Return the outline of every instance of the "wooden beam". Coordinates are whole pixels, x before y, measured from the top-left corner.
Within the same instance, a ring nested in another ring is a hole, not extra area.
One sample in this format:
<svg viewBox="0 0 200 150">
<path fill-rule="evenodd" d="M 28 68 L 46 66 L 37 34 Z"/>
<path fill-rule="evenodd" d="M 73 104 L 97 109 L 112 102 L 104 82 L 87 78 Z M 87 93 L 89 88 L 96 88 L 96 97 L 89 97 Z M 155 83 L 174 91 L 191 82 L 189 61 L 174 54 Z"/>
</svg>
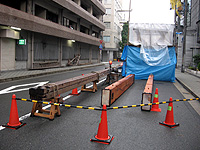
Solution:
<svg viewBox="0 0 200 150">
<path fill-rule="evenodd" d="M 109 106 L 121 95 L 134 83 L 135 75 L 133 74 L 130 75 L 110 85 L 104 89 L 102 91 L 101 101 L 101 105 L 102 105 L 106 104 L 105 105 Z"/>
<path fill-rule="evenodd" d="M 103 69 L 105 70 L 98 71 L 83 75 L 72 78 L 66 80 L 60 81 L 53 83 L 49 83 L 39 87 L 29 89 L 30 98 L 36 100 L 41 101 L 45 100 L 46 101 L 50 101 L 53 103 L 61 103 L 64 101 L 63 100 L 59 95 L 79 87 L 82 86 L 82 91 L 90 91 L 94 92 L 97 91 L 97 86 L 96 84 L 99 80 L 101 78 L 108 75 L 110 73 L 110 69 Z M 31 115 L 32 116 L 38 116 L 48 118 L 51 120 L 53 120 L 55 115 L 59 116 L 61 115 L 59 105 L 58 106 L 52 105 L 51 106 L 50 110 L 46 110 L 42 109 L 42 104 L 40 103 L 34 103 L 32 108 Z M 91 89 L 86 89 L 86 84 L 92 82 L 93 82 L 93 88 Z"/>
<path fill-rule="evenodd" d="M 153 77 L 154 77 L 152 73 L 151 75 L 149 75 L 145 88 L 142 94 L 142 99 L 141 103 L 144 104 L 152 103 L 152 98 L 153 84 Z M 150 111 L 151 109 L 151 105 L 149 106 L 143 106 L 142 105 L 141 110 Z"/>
<path fill-rule="evenodd" d="M 66 92 L 74 89 L 75 88 L 81 87 L 81 86 L 91 82 L 99 81 L 99 79 L 103 77 L 108 75 L 109 73 L 109 69 L 103 69 L 105 70 L 98 71 L 83 75 L 72 78 L 66 80 L 60 81 L 53 83 L 49 83 L 39 87 L 35 88 L 33 88 L 29 89 L 29 94 L 31 99 L 42 100 L 49 100 L 57 96 Z"/>
</svg>

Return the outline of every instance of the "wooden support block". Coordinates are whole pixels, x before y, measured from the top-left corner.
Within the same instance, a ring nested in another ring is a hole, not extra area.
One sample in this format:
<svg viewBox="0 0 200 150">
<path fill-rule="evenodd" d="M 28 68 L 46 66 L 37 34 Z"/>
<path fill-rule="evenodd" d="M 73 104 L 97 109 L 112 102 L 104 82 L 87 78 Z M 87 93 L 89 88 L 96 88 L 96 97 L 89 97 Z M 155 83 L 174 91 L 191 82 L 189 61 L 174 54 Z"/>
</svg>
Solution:
<svg viewBox="0 0 200 150">
<path fill-rule="evenodd" d="M 110 85 L 104 89 L 102 91 L 101 101 L 101 105 L 102 105 L 106 104 L 105 105 L 109 106 L 114 102 L 115 102 L 117 98 L 121 95 L 134 83 L 135 76 L 136 75 L 132 74 L 128 76 Z"/>
<path fill-rule="evenodd" d="M 86 85 L 83 85 L 81 88 L 81 92 L 96 92 L 97 90 L 97 83 L 96 85 L 97 81 L 93 81 L 93 87 L 91 88 L 86 88 Z"/>
<path fill-rule="evenodd" d="M 141 103 L 144 104 L 152 103 L 152 98 L 153 84 L 153 77 L 155 77 L 151 74 L 152 75 L 149 75 L 145 88 L 143 93 L 142 94 L 142 99 Z M 151 109 L 151 105 L 149 106 L 143 106 L 142 105 L 141 110 L 150 111 Z"/>
<path fill-rule="evenodd" d="M 119 73 L 111 72 L 110 77 L 111 77 L 110 81 L 111 80 L 110 82 L 112 83 L 117 82 L 119 77 Z"/>
<path fill-rule="evenodd" d="M 111 72 L 108 76 L 107 74 L 107 77 L 105 83 L 111 84 L 118 81 L 119 79 L 120 73 Z"/>
<path fill-rule="evenodd" d="M 34 103 L 32 109 L 31 113 L 31 117 L 36 116 L 48 118 L 51 120 L 53 120 L 56 113 L 57 116 L 60 116 L 61 115 L 60 108 L 59 106 L 55 105 L 51 105 L 51 106 L 50 110 L 48 110 L 42 109 L 42 104 L 40 103 Z M 59 98 L 59 97 L 54 98 L 56 99 L 51 99 L 51 102 L 54 103 L 58 103 L 60 101 Z M 39 110 L 38 111 L 38 112 L 35 111 Z M 43 113 L 48 113 L 46 114 Z"/>
</svg>

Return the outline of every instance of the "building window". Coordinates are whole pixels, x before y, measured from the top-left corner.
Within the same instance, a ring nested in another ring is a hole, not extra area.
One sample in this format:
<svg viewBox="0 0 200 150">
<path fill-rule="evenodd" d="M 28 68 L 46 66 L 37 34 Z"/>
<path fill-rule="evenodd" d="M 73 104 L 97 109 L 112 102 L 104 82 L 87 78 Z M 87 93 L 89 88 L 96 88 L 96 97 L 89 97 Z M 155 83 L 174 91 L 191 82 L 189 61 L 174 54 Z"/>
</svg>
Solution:
<svg viewBox="0 0 200 150">
<path fill-rule="evenodd" d="M 114 41 L 117 45 L 118 44 L 120 40 L 116 37 L 114 35 Z"/>
<path fill-rule="evenodd" d="M 74 22 L 65 17 L 63 17 L 63 26 L 69 27 L 71 29 L 77 30 L 77 23 Z"/>
<path fill-rule="evenodd" d="M 114 23 L 114 28 L 117 32 L 117 25 L 118 24 Z"/>
<path fill-rule="evenodd" d="M 5 0 L 1 0 L 0 3 L 1 4 L 14 8 L 20 10 L 20 2 L 16 0 L 14 1 Z"/>
<path fill-rule="evenodd" d="M 109 29 L 110 29 L 111 25 L 111 23 L 109 22 L 104 22 L 106 28 Z"/>
<path fill-rule="evenodd" d="M 187 26 L 191 26 L 191 0 L 188 0 L 188 6 L 187 19 Z"/>
<path fill-rule="evenodd" d="M 111 14 L 111 8 L 106 8 L 106 14 L 109 15 Z"/>
<path fill-rule="evenodd" d="M 199 12 L 199 21 L 200 19 L 200 10 Z M 200 2 L 199 4 L 199 11 L 200 9 Z"/>
<path fill-rule="evenodd" d="M 85 10 L 87 11 L 87 6 L 85 4 L 81 3 L 81 7 Z"/>
<path fill-rule="evenodd" d="M 47 11 L 46 18 L 46 19 L 56 23 L 58 23 L 58 15 L 53 13 L 49 11 Z"/>
<path fill-rule="evenodd" d="M 89 29 L 88 28 L 81 25 L 80 28 L 80 32 L 84 33 L 89 35 Z"/>
<path fill-rule="evenodd" d="M 40 18 L 46 19 L 46 9 L 38 5 L 35 5 L 35 16 L 42 17 Z"/>
<path fill-rule="evenodd" d="M 52 12 L 51 12 L 44 8 L 38 5 L 35 5 L 35 16 L 41 17 L 42 18 L 53 22 L 58 23 L 58 15 Z"/>
<path fill-rule="evenodd" d="M 118 30 L 118 35 L 121 35 L 121 29 L 118 25 L 118 29 L 117 32 Z"/>
<path fill-rule="evenodd" d="M 200 43 L 200 19 L 197 23 L 197 43 Z"/>
<path fill-rule="evenodd" d="M 98 33 L 93 31 L 92 35 L 93 37 L 97 37 L 98 39 L 99 34 Z"/>
<path fill-rule="evenodd" d="M 109 43 L 110 41 L 110 36 L 105 36 L 104 35 L 103 40 L 105 43 Z"/>
<path fill-rule="evenodd" d="M 63 17 L 63 26 L 69 27 L 69 19 L 68 19 L 65 17 Z"/>
<path fill-rule="evenodd" d="M 104 3 L 107 4 L 111 4 L 111 0 L 104 0 Z"/>
</svg>

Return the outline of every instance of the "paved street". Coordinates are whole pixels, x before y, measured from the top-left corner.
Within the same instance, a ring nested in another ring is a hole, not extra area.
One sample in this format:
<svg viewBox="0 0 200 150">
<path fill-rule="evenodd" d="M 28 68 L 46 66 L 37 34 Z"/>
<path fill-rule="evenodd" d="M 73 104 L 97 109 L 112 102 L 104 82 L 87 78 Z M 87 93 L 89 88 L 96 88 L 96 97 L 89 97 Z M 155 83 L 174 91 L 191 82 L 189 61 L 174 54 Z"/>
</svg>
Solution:
<svg viewBox="0 0 200 150">
<path fill-rule="evenodd" d="M 18 0 L 14 1 L 0 0 L 0 150 L 200 150 L 200 54 L 200 0 L 155 0 L 151 1 L 145 0 L 46 0 Z M 159 112 L 141 109 L 145 107 L 158 107 Z M 123 76 L 119 75 L 118 67 L 123 68 Z M 103 140 L 109 141 L 108 137 L 112 137 L 110 144 L 106 145 Z M 123 79 L 117 83 L 109 85 L 113 80 Z M 153 74 L 153 80 L 148 81 L 147 77 Z M 108 104 L 112 103 L 110 107 L 102 106 L 104 102 Z M 94 142 L 95 137 L 100 143 Z M 74 95 L 74 89 L 79 92 Z M 145 101 L 153 100 L 149 104 Z M 130 74 L 130 78 L 124 77 Z M 111 70 L 111 59 L 113 61 Z M 20 127 L 16 130 L 11 129 Z"/>
<path fill-rule="evenodd" d="M 139 150 L 148 149 L 182 149 L 190 149 L 195 150 L 200 148 L 199 140 L 200 136 L 200 119 L 199 115 L 190 104 L 189 102 L 174 102 L 174 121 L 180 124 L 180 126 L 172 129 L 159 125 L 159 122 L 165 120 L 168 104 L 159 105 L 163 112 L 149 112 L 143 111 L 139 108 L 134 108 L 110 110 L 107 111 L 108 119 L 108 133 L 115 137 L 110 145 L 106 145 L 90 142 L 90 139 L 97 133 L 101 112 L 101 111 L 78 109 L 61 107 L 61 117 L 56 117 L 52 122 L 45 118 L 35 117 L 28 117 L 22 121 L 27 123 L 27 125 L 17 130 L 5 129 L 0 130 L 1 137 L 0 144 L 1 149 L 60 149 L 81 149 L 98 149 L 135 149 Z M 147 80 L 136 80 L 135 83 L 111 106 L 121 106 L 132 105 L 141 103 L 141 97 Z M 155 81 L 154 84 L 154 93 L 156 88 L 158 88 L 159 96 L 159 101 L 168 101 L 170 96 L 174 99 L 183 99 L 185 94 L 189 96 L 190 94 L 186 91 L 180 91 L 178 87 L 181 87 L 178 82 L 174 83 Z M 94 68 L 80 70 L 60 73 L 33 78 L 2 83 L 0 88 L 7 87 L 21 83 L 44 81 L 50 80 L 52 82 L 62 79 L 66 77 L 68 78 L 79 75 L 82 73 L 90 73 Z M 88 106 L 100 106 L 101 94 L 101 90 L 106 86 L 102 83 L 98 84 L 98 91 L 95 93 L 82 92 L 80 96 L 74 96 L 66 99 L 64 103 L 69 104 Z M 1 124 L 8 122 L 9 117 L 10 101 L 12 100 L 7 97 L 11 97 L 12 93 L 0 95 L 1 103 Z M 17 101 L 19 114 L 20 117 L 28 114 L 31 110 L 32 104 L 27 102 Z M 15 94 L 20 97 L 27 98 L 28 94 L 27 91 L 16 92 Z M 100 66 L 95 68 L 96 69 L 105 68 L 105 66 Z M 188 80 L 182 80 L 186 83 Z"/>
</svg>

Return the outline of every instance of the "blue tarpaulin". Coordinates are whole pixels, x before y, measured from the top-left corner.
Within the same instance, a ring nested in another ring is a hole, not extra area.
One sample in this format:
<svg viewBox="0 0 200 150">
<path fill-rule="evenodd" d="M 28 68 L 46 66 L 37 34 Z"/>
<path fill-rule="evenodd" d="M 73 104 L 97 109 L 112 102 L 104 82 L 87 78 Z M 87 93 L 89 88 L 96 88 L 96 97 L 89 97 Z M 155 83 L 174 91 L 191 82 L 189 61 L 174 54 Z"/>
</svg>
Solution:
<svg viewBox="0 0 200 150">
<path fill-rule="evenodd" d="M 139 47 L 129 46 L 125 46 L 125 47 L 122 54 L 121 60 L 125 61 L 127 62 L 123 64 L 122 76 L 126 76 L 130 74 L 135 74 L 135 79 L 148 79 L 149 75 L 152 74 L 154 75 L 154 80 L 165 81 L 175 82 L 175 70 L 176 60 L 175 47 L 168 47 L 169 55 L 170 59 L 170 63 L 169 63 L 165 65 L 158 65 L 152 66 L 145 63 L 141 57 L 140 53 L 140 49 Z"/>
</svg>

